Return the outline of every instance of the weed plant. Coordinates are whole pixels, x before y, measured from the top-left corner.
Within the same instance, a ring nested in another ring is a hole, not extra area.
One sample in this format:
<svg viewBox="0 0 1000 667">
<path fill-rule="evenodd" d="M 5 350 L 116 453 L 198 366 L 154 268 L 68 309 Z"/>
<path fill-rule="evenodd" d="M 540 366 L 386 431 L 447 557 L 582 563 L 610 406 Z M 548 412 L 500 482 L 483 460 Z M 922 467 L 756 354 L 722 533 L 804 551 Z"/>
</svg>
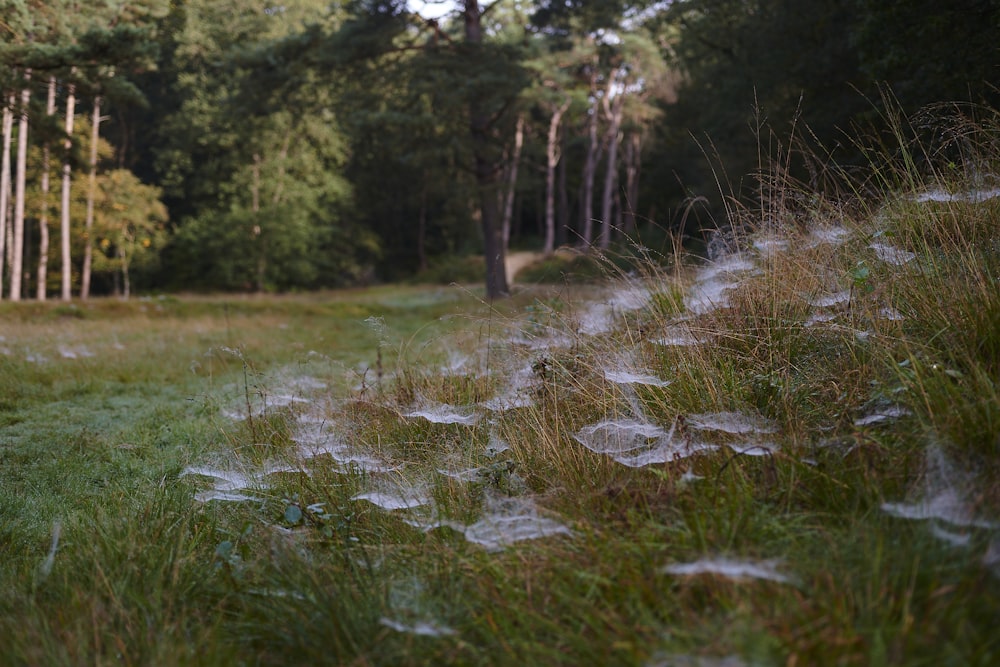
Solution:
<svg viewBox="0 0 1000 667">
<path fill-rule="evenodd" d="M 871 149 L 868 174 L 843 176 L 834 196 L 790 180 L 786 154 L 761 176 L 759 207 L 732 208 L 723 250 L 700 262 L 679 254 L 614 268 L 605 285 L 528 286 L 503 305 L 484 303 L 470 290 L 409 287 L 226 303 L 206 297 L 80 306 L 4 306 L 0 504 L 3 520 L 0 633 L 10 648 L 0 660 L 12 664 L 99 664 L 992 665 L 1000 658 L 1000 486 L 997 482 L 1000 441 L 1000 300 L 999 197 L 983 183 L 997 159 L 995 124 L 979 109 L 976 120 L 944 119 L 962 149 L 919 145 L 905 123 Z M 77 358 L 56 358 L 60 344 Z"/>
</svg>

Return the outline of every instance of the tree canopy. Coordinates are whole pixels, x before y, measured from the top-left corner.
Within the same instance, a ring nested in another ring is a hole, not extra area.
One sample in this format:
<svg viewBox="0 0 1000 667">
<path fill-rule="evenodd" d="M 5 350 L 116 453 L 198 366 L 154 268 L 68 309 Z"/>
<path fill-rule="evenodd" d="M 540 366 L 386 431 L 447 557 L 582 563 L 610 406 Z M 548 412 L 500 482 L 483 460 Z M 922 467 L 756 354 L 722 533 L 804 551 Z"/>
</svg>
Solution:
<svg viewBox="0 0 1000 667">
<path fill-rule="evenodd" d="M 54 265 L 78 278 L 81 253 L 95 243 L 98 292 L 138 289 L 293 290 L 409 278 L 483 280 L 491 298 L 508 291 L 503 259 L 510 246 L 546 252 L 565 242 L 586 250 L 674 234 L 693 198 L 709 201 L 708 215 L 684 232 L 719 222 L 722 198 L 755 198 L 752 176 L 777 150 L 808 143 L 787 166 L 803 178 L 815 178 L 815 160 L 847 166 L 862 159 L 850 137 L 883 131 L 883 98 L 907 115 L 944 103 L 998 107 L 1000 0 L 921 1 L 827 0 L 508 0 L 432 3 L 437 17 L 420 14 L 427 3 L 379 0 L 237 3 L 230 0 L 56 1 L 0 0 L 0 73 L 7 165 L 3 238 L 23 200 L 25 294 L 41 256 L 35 248 L 54 198 L 41 197 L 42 152 L 52 179 L 70 178 L 71 254 Z M 92 168 L 87 159 L 94 122 L 65 122 L 97 110 L 102 148 Z M 89 169 L 98 183 L 89 195 L 96 230 L 89 232 L 77 202 L 88 190 Z M 30 144 L 23 196 L 16 187 L 17 146 Z M 464 257 L 480 262 L 470 277 Z M 57 110 L 45 105 L 51 85 Z"/>
</svg>

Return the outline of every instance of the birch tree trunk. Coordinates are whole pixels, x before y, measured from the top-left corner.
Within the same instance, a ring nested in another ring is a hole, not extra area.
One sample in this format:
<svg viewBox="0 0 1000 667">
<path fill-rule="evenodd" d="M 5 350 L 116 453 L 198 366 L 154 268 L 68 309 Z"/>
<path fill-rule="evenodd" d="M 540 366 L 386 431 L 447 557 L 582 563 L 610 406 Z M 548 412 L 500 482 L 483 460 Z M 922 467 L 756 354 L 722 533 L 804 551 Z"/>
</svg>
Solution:
<svg viewBox="0 0 1000 667">
<path fill-rule="evenodd" d="M 608 94 L 603 101 L 609 125 L 606 135 L 607 139 L 608 151 L 602 197 L 601 226 L 598 247 L 602 250 L 607 250 L 610 246 L 613 223 L 612 219 L 615 184 L 617 180 L 617 152 L 620 139 L 619 135 L 623 110 L 623 92 L 616 95 L 614 99 L 610 99 L 611 86 L 609 82 Z"/>
<path fill-rule="evenodd" d="M 545 209 L 545 237 L 543 251 L 547 257 L 554 252 L 556 224 L 555 213 L 555 185 L 556 167 L 560 159 L 559 142 L 559 131 L 562 118 L 571 103 L 567 98 L 559 107 L 555 109 L 550 119 L 547 138 L 546 161 L 547 161 L 546 178 Z"/>
<path fill-rule="evenodd" d="M 7 248 L 6 244 L 9 201 L 10 196 L 11 176 L 10 150 L 12 141 L 14 96 L 10 95 L 3 109 L 2 128 L 2 159 L 0 159 L 0 299 L 2 299 L 5 262 Z"/>
<path fill-rule="evenodd" d="M 71 177 L 70 152 L 72 145 L 71 137 L 73 132 L 75 109 L 75 85 L 69 83 L 66 104 L 65 129 L 66 136 L 64 143 L 65 154 L 62 169 L 61 214 L 60 234 L 61 252 L 61 299 L 68 302 L 72 298 L 71 289 L 72 268 L 71 261 L 71 227 L 70 223 Z"/>
<path fill-rule="evenodd" d="M 50 154 L 49 145 L 47 140 L 42 150 L 42 170 L 40 185 L 39 246 L 39 253 L 37 275 L 37 297 L 38 301 L 45 301 L 47 294 L 47 272 L 49 245 L 49 223 L 48 219 L 49 211 L 48 199 L 50 186 L 50 177 L 49 170 Z M 56 81 L 54 77 L 50 77 L 49 82 L 46 112 L 49 117 L 55 114 Z"/>
<path fill-rule="evenodd" d="M 517 118 L 513 152 L 509 163 L 507 189 L 505 195 L 502 223 L 502 234 L 504 249 L 509 249 L 513 211 L 517 179 L 523 144 L 524 130 L 524 114 L 519 114 Z"/>
<path fill-rule="evenodd" d="M 10 296 L 10 301 L 21 301 L 23 265 L 26 169 L 28 141 L 28 107 L 30 100 L 30 89 L 26 85 L 21 94 L 21 104 L 18 131 L 18 146 L 15 182 L 15 203 L 12 242 Z M 30 70 L 26 70 L 24 76 L 26 83 L 30 80 Z"/>
<path fill-rule="evenodd" d="M 81 299 L 89 299 L 91 276 L 93 243 L 91 238 L 94 218 L 94 207 L 96 195 L 96 183 L 100 118 L 101 96 L 96 96 L 94 102 L 92 124 L 88 186 L 86 209 L 83 264 L 81 276 Z"/>
</svg>

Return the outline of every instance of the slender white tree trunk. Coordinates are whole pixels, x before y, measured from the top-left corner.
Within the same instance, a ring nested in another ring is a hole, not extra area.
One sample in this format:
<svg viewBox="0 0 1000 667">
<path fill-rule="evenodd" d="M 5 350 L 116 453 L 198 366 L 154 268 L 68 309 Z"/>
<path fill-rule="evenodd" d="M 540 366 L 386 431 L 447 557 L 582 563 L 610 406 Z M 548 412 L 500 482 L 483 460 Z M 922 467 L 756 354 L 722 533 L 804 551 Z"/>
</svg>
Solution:
<svg viewBox="0 0 1000 667">
<path fill-rule="evenodd" d="M 47 272 L 49 245 L 49 225 L 48 216 L 49 212 L 48 199 L 50 184 L 49 164 L 50 160 L 50 152 L 48 142 L 42 148 L 42 170 L 40 186 L 41 193 L 39 224 L 39 254 L 37 274 L 37 297 L 38 301 L 45 301 L 47 294 Z M 50 77 L 49 82 L 46 112 L 49 117 L 55 114 L 56 81 L 54 77 Z"/>
<path fill-rule="evenodd" d="M 101 97 L 97 96 L 94 100 L 90 153 L 90 169 L 88 181 L 88 187 L 86 209 L 83 264 L 81 278 L 81 299 L 89 299 L 91 276 L 93 243 L 91 238 L 94 218 L 94 206 L 96 195 L 96 183 L 100 118 Z"/>
<path fill-rule="evenodd" d="M 13 124 L 13 114 L 14 96 L 10 95 L 4 107 L 2 122 L 2 160 L 0 160 L 0 297 L 2 299 L 5 262 L 7 248 L 6 244 L 9 202 L 11 181 L 11 173 L 10 152 L 12 140 Z"/>
<path fill-rule="evenodd" d="M 30 100 L 30 89 L 26 85 L 21 94 L 20 118 L 18 128 L 18 146 L 15 185 L 15 206 L 13 224 L 10 294 L 11 301 L 20 301 L 22 288 L 25 202 L 25 192 L 28 138 L 28 107 Z M 26 70 L 24 76 L 26 82 L 30 81 L 30 70 Z"/>
<path fill-rule="evenodd" d="M 525 119 L 523 114 L 518 114 L 515 131 L 514 145 L 508 172 L 508 180 L 503 207 L 502 224 L 502 240 L 505 250 L 509 249 L 509 244 L 517 179 L 523 144 Z"/>
<path fill-rule="evenodd" d="M 64 141 L 65 155 L 62 170 L 61 215 L 60 235 L 61 249 L 61 298 L 65 301 L 71 300 L 71 278 L 72 274 L 71 255 L 71 236 L 70 213 L 71 189 L 71 166 L 69 160 L 72 143 L 71 138 L 73 132 L 75 108 L 75 88 L 74 84 L 69 84 L 66 105 L 65 129 L 66 137 Z"/>
<path fill-rule="evenodd" d="M 553 111 L 548 129 L 546 154 L 547 160 L 545 206 L 545 237 L 543 251 L 546 256 L 550 255 L 554 252 L 556 223 L 555 212 L 555 184 L 556 168 L 560 159 L 559 142 L 559 131 L 562 117 L 570 106 L 570 100 L 566 99 L 560 106 Z"/>
</svg>

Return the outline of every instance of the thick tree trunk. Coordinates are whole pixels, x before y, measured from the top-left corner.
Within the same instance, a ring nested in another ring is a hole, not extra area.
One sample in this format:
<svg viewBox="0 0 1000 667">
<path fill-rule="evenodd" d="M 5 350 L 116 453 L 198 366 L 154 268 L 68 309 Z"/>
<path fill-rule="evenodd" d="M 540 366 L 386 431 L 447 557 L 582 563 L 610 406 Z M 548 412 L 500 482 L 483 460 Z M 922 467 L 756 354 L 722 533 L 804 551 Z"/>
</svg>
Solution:
<svg viewBox="0 0 1000 667">
<path fill-rule="evenodd" d="M 469 113 L 475 176 L 478 188 L 479 214 L 483 237 L 486 268 L 486 295 L 489 300 L 508 295 L 509 289 L 506 273 L 505 254 L 496 193 L 498 177 L 498 172 L 495 162 L 490 159 L 489 131 L 491 123 L 488 112 L 484 109 L 482 101 L 474 98 L 469 101 Z M 464 12 L 465 42 L 474 49 L 478 51 L 483 39 L 481 20 L 482 16 L 477 0 L 464 0 Z"/>
<path fill-rule="evenodd" d="M 18 146 L 15 182 L 15 203 L 12 242 L 10 296 L 10 301 L 20 301 L 22 292 L 23 266 L 26 169 L 28 141 L 28 108 L 30 100 L 30 89 L 26 85 L 21 94 L 20 118 L 18 129 Z M 24 74 L 25 82 L 30 81 L 30 69 Z"/>
<path fill-rule="evenodd" d="M 68 302 L 72 298 L 71 289 L 72 266 L 71 261 L 71 227 L 70 223 L 71 189 L 71 174 L 70 155 L 75 113 L 75 88 L 74 84 L 69 84 L 66 103 L 65 128 L 66 137 L 64 141 L 65 154 L 62 169 L 61 213 L 60 235 L 61 253 L 61 299 Z"/>
<path fill-rule="evenodd" d="M 86 210 L 84 242 L 84 253 L 81 280 L 81 299 L 89 299 L 91 276 L 93 242 L 91 238 L 94 218 L 94 207 L 96 195 L 96 183 L 101 102 L 101 97 L 97 96 L 94 100 L 91 137 L 90 156 Z"/>
<path fill-rule="evenodd" d="M 513 210 L 519 166 L 523 146 L 524 128 L 524 114 L 519 114 L 516 120 L 514 145 L 507 172 L 507 188 L 504 201 L 502 224 L 502 231 L 503 243 L 505 251 L 509 248 Z"/>
<path fill-rule="evenodd" d="M 3 108 L 2 127 L 2 159 L 0 159 L 0 298 L 2 298 L 4 272 L 7 247 L 6 242 L 11 179 L 11 171 L 10 152 L 12 141 L 14 96 L 10 95 Z"/>
<path fill-rule="evenodd" d="M 546 174 L 545 215 L 545 237 L 543 251 L 546 256 L 550 255 L 554 252 L 555 246 L 556 219 L 555 212 L 555 185 L 556 167 L 560 159 L 559 144 L 559 132 L 561 119 L 571 103 L 568 99 L 553 111 L 548 130 L 546 156 L 547 165 Z"/>
<path fill-rule="evenodd" d="M 608 152 L 602 196 L 601 227 L 598 246 L 601 250 L 607 250 L 610 246 L 613 223 L 612 216 L 615 191 L 615 184 L 617 180 L 617 156 L 621 123 L 623 110 L 623 94 L 618 94 L 611 100 L 612 85 L 610 80 L 607 93 L 604 99 L 604 105 L 609 124 L 606 137 L 607 137 Z"/>
<path fill-rule="evenodd" d="M 45 301 L 47 294 L 47 276 L 49 245 L 49 225 L 48 216 L 49 212 L 48 199 L 50 187 L 50 176 L 49 172 L 50 154 L 49 145 L 47 141 L 42 150 L 42 172 L 40 182 L 39 248 L 39 253 L 37 273 L 37 297 L 38 301 Z M 55 114 L 56 81 L 54 77 L 50 77 L 49 82 L 46 112 L 49 117 Z"/>
</svg>

